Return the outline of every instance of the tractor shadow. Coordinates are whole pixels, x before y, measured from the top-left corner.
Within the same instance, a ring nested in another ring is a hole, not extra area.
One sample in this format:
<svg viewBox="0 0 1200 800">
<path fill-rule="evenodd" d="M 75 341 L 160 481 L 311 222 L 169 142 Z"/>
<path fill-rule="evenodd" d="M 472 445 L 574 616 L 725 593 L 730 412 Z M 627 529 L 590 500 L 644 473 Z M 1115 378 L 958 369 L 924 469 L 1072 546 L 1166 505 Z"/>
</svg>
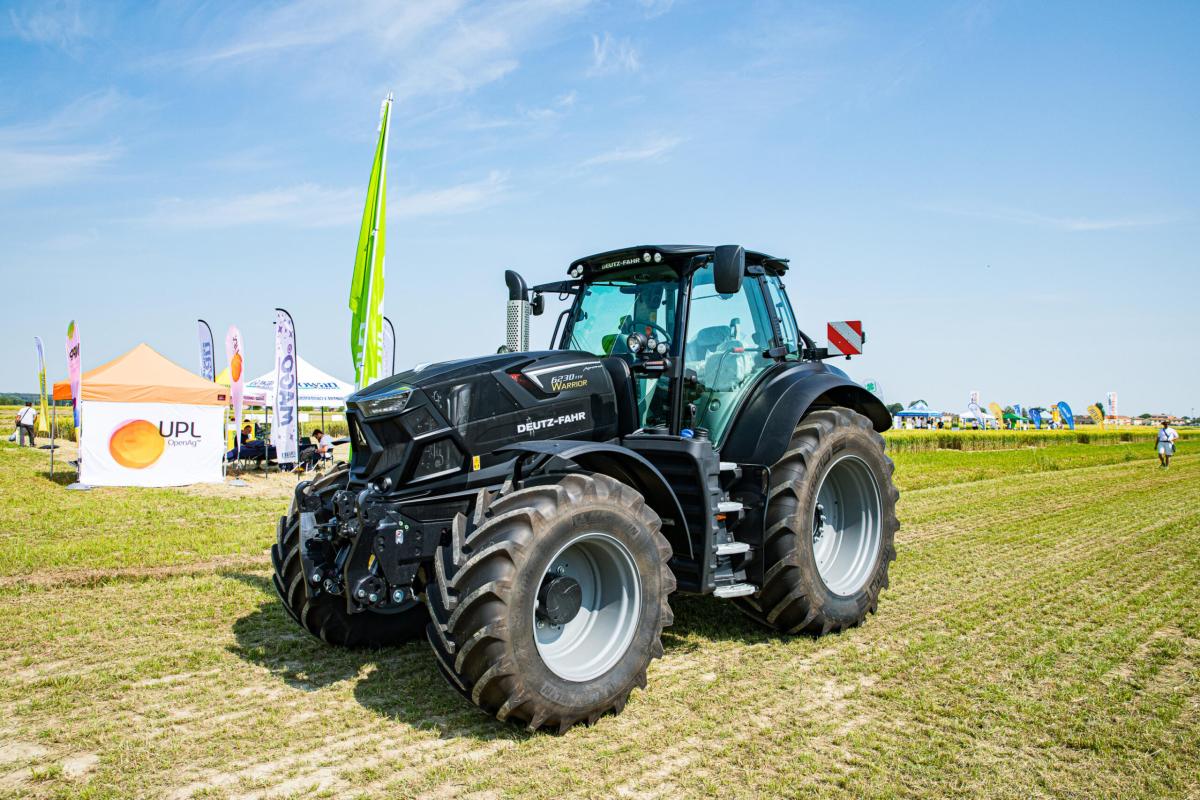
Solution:
<svg viewBox="0 0 1200 800">
<path fill-rule="evenodd" d="M 222 576 L 242 583 L 260 592 L 263 598 L 256 609 L 235 621 L 233 627 L 236 643 L 226 649 L 246 662 L 267 669 L 282 682 L 295 689 L 313 693 L 341 682 L 353 681 L 355 700 L 365 709 L 384 718 L 422 730 L 434 730 L 443 738 L 470 738 L 482 741 L 505 739 L 519 741 L 533 735 L 514 725 L 500 723 L 462 698 L 441 676 L 428 643 L 422 638 L 398 647 L 379 649 L 333 647 L 309 635 L 285 612 L 268 577 L 231 571 Z"/>
<path fill-rule="evenodd" d="M 670 603 L 674 616 L 674 624 L 664 629 L 662 640 L 666 657 L 699 649 L 704 641 L 735 641 L 750 645 L 779 641 L 788 638 L 762 627 L 741 613 L 728 601 L 712 597 L 675 594 L 671 596 Z"/>
<path fill-rule="evenodd" d="M 234 622 L 233 631 L 236 642 L 227 649 L 248 663 L 264 668 L 289 687 L 313 693 L 338 683 L 353 681 L 355 700 L 370 713 L 419 729 L 437 731 L 442 738 L 466 737 L 482 741 L 505 739 L 519 741 L 534 736 L 516 725 L 498 722 L 461 697 L 442 677 L 427 642 L 422 638 L 398 647 L 379 649 L 346 649 L 328 645 L 307 634 L 285 611 L 267 577 L 241 572 L 225 572 L 222 577 L 245 584 L 262 595 L 257 608 Z M 753 644 L 780 640 L 779 636 L 761 628 L 735 610 L 730 603 L 712 598 L 675 595 L 670 599 L 676 622 L 662 634 L 666 659 L 699 649 L 708 640 L 733 640 Z M 314 696 L 313 703 L 324 702 Z"/>
</svg>

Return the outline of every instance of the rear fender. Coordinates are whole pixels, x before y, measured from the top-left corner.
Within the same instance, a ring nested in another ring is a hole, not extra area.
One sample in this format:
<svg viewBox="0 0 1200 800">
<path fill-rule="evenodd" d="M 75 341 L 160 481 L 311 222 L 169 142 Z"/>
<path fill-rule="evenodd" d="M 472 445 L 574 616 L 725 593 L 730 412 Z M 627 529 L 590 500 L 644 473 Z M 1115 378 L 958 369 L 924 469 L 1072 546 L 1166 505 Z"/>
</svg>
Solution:
<svg viewBox="0 0 1200 800">
<path fill-rule="evenodd" d="M 838 369 L 817 362 L 789 364 L 767 376 L 754 388 L 744 404 L 720 449 L 721 460 L 769 466 L 777 462 L 785 453 L 795 427 L 806 414 L 813 410 L 837 406 L 852 409 L 870 419 L 876 431 L 882 432 L 891 426 L 891 416 L 881 401 Z"/>
<path fill-rule="evenodd" d="M 517 443 L 501 448 L 496 451 L 517 456 L 514 466 L 514 473 L 519 473 L 531 457 L 548 456 L 571 461 L 584 470 L 609 476 L 636 489 L 663 521 L 663 533 L 671 544 L 674 552 L 694 557 L 685 517 L 676 495 L 660 471 L 644 457 L 622 446 L 609 443 L 572 440 L 544 440 Z"/>
</svg>

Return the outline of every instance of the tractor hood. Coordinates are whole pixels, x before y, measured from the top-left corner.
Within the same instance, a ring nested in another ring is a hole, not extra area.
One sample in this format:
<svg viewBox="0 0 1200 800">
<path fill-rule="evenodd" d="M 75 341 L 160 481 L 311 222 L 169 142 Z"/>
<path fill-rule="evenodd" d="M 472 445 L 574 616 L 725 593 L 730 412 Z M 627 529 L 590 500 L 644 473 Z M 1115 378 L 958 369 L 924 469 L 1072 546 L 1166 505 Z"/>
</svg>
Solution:
<svg viewBox="0 0 1200 800">
<path fill-rule="evenodd" d="M 349 398 L 350 403 L 383 397 L 404 391 L 483 372 L 503 371 L 526 364 L 531 360 L 563 355 L 563 350 L 538 352 L 494 354 L 421 365 L 397 373 L 374 383 L 358 391 Z M 589 354 L 576 354 L 591 358 Z"/>
<path fill-rule="evenodd" d="M 447 479 L 509 458 L 493 452 L 504 445 L 526 440 L 566 438 L 602 441 L 615 437 L 617 430 L 616 397 L 609 373 L 599 358 L 587 352 L 561 350 L 496 354 L 428 365 L 407 370 L 362 389 L 347 399 L 347 415 L 352 443 L 351 482 L 365 482 L 387 477 L 401 490 L 411 485 L 424 486 L 438 478 Z"/>
</svg>

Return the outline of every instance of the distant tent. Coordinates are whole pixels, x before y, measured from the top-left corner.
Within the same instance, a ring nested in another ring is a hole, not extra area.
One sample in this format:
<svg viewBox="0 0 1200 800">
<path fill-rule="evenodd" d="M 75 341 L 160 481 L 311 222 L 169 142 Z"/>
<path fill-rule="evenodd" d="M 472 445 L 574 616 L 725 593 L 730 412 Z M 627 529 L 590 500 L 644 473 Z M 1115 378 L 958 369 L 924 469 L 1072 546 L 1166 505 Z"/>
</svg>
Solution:
<svg viewBox="0 0 1200 800">
<path fill-rule="evenodd" d="M 916 417 L 938 417 L 942 416 L 942 412 L 931 410 L 925 401 L 916 401 L 908 408 L 898 412 L 894 416 L 903 418 Z"/>
<path fill-rule="evenodd" d="M 329 375 L 306 361 L 301 356 L 297 360 L 298 405 L 303 408 L 342 408 L 345 404 L 346 398 L 355 391 L 353 385 Z M 246 383 L 246 395 L 260 398 L 265 402 L 256 404 L 275 405 L 275 374 L 273 370 Z"/>
<path fill-rule="evenodd" d="M 999 424 L 994 415 L 980 408 L 978 413 L 969 409 L 962 412 L 958 415 L 963 422 L 974 421 L 982 428 L 991 427 L 995 427 Z"/>
</svg>

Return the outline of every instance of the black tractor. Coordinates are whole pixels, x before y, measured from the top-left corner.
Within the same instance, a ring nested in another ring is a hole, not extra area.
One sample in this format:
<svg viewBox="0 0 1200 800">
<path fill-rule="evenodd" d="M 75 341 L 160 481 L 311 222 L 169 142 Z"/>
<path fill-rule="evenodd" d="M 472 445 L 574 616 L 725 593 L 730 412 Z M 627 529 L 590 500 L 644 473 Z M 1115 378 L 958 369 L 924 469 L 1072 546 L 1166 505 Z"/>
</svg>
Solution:
<svg viewBox="0 0 1200 800">
<path fill-rule="evenodd" d="M 787 260 L 732 246 L 646 246 L 601 253 L 570 264 L 568 280 L 528 288 L 518 274 L 509 271 L 509 343 L 497 354 L 418 367 L 367 386 L 347 401 L 351 461 L 319 479 L 300 483 L 273 550 L 274 583 L 288 611 L 302 627 L 332 645 L 377 647 L 398 644 L 425 633 L 446 679 L 466 698 L 497 718 L 560 731 L 622 709 L 634 687 L 644 687 L 650 659 L 662 656 L 661 631 L 673 621 L 668 597 L 678 591 L 730 600 L 752 621 L 782 633 L 820 635 L 860 624 L 876 608 L 894 553 L 896 491 L 881 435 L 891 420 L 880 400 L 824 361 L 831 355 L 798 328 L 783 284 Z M 528 351 L 528 315 L 543 313 L 545 294 L 572 301 L 556 323 L 552 351 Z"/>
</svg>

